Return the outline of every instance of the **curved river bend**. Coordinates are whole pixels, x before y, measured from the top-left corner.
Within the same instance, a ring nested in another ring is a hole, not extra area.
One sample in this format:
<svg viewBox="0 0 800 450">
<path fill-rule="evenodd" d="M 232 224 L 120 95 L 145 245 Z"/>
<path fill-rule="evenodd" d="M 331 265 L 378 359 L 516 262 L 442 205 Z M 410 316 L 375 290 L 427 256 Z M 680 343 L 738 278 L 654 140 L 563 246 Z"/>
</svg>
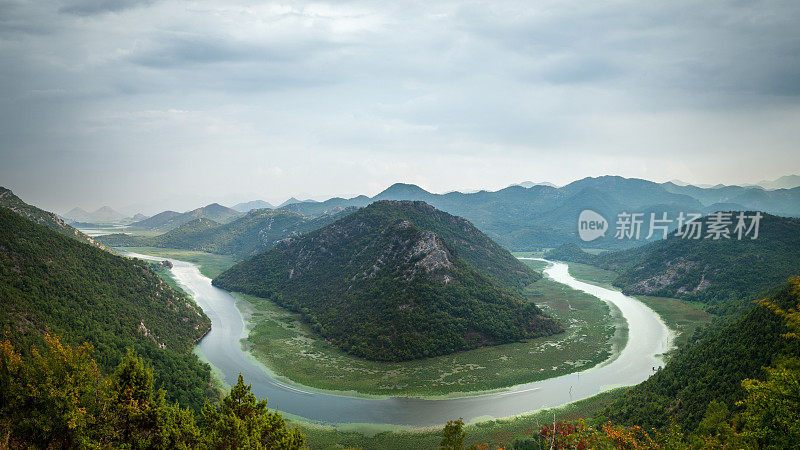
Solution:
<svg viewBox="0 0 800 450">
<path fill-rule="evenodd" d="M 234 384 L 240 371 L 258 397 L 268 397 L 270 407 L 314 421 L 329 423 L 363 423 L 420 426 L 437 425 L 462 416 L 466 421 L 480 417 L 506 417 L 545 408 L 558 406 L 592 396 L 613 387 L 638 384 L 653 374 L 653 368 L 662 364 L 661 355 L 671 348 L 672 334 L 658 315 L 642 303 L 619 292 L 579 281 L 570 275 L 566 263 L 551 263 L 544 273 L 549 278 L 595 296 L 618 307 L 628 324 L 628 343 L 614 359 L 584 371 L 512 387 L 496 393 L 462 398 L 431 400 L 412 398 L 367 399 L 304 391 L 277 382 L 246 356 L 240 343 L 246 332 L 241 314 L 235 306 L 235 299 L 227 292 L 211 285 L 211 280 L 201 274 L 194 264 L 172 259 L 174 277 L 194 298 L 211 320 L 212 329 L 197 345 L 207 359 L 223 373 L 226 383 Z M 165 259 L 129 253 L 129 256 L 159 260 Z"/>
</svg>

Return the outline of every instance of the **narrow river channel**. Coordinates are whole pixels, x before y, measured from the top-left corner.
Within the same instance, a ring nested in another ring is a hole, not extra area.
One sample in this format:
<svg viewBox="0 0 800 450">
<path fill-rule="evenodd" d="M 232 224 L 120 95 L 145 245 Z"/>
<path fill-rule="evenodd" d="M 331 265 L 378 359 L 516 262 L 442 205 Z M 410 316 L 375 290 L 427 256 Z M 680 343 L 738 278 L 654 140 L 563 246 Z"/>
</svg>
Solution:
<svg viewBox="0 0 800 450">
<path fill-rule="evenodd" d="M 545 408 L 558 406 L 592 396 L 613 387 L 638 384 L 653 374 L 653 368 L 663 364 L 662 355 L 672 346 L 672 333 L 657 314 L 642 303 L 617 291 L 579 281 L 570 275 L 566 263 L 551 262 L 544 272 L 545 276 L 575 289 L 589 293 L 618 308 L 628 324 L 628 343 L 613 359 L 587 370 L 540 381 L 515 386 L 497 393 L 462 398 L 433 400 L 410 398 L 368 399 L 305 391 L 276 382 L 260 367 L 252 362 L 243 351 L 240 342 L 246 331 L 242 317 L 235 305 L 235 299 L 227 292 L 211 285 L 211 280 L 200 273 L 195 264 L 171 259 L 173 265 L 172 273 L 185 290 L 191 294 L 212 321 L 212 329 L 198 344 L 199 349 L 212 364 L 221 371 L 227 384 L 234 384 L 240 371 L 258 397 L 268 397 L 269 407 L 314 421 L 329 423 L 360 423 L 425 426 L 442 424 L 451 419 L 461 417 L 468 421 L 475 418 L 506 417 Z M 127 255 L 157 261 L 165 259 L 136 254 Z"/>
</svg>

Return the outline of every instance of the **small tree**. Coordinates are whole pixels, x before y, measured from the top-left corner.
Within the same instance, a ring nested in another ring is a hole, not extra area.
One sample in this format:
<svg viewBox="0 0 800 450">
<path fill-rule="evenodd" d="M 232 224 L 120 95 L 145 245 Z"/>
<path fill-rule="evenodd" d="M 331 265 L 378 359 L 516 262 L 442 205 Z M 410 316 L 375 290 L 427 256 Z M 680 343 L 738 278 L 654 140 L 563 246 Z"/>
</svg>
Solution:
<svg viewBox="0 0 800 450">
<path fill-rule="evenodd" d="M 464 447 L 465 431 L 463 431 L 464 421 L 463 423 L 463 418 L 458 418 L 460 419 L 448 421 L 443 430 L 443 438 L 440 443 L 440 450 L 462 450 Z"/>
<path fill-rule="evenodd" d="M 304 436 L 297 428 L 288 428 L 282 416 L 276 412 L 272 412 L 267 409 L 267 400 L 257 399 L 251 390 L 251 386 L 244 383 L 243 376 L 239 374 L 238 380 L 229 393 L 218 406 L 204 405 L 202 412 L 202 430 L 209 446 L 218 449 L 255 448 L 280 449 L 300 449 L 304 443 Z"/>
</svg>

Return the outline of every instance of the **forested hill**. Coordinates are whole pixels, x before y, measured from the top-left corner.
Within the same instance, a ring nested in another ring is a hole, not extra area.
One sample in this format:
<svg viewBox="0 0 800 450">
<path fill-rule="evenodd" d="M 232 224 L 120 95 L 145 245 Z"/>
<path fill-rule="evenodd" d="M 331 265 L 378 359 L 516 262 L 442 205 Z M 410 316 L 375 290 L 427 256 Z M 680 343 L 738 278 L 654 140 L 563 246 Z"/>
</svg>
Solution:
<svg viewBox="0 0 800 450">
<path fill-rule="evenodd" d="M 105 250 L 111 250 L 100 242 L 82 233 L 65 222 L 54 213 L 42 210 L 26 203 L 18 197 L 10 190 L 0 186 L 0 207 L 8 208 L 23 217 L 29 220 L 52 229 L 58 233 Z"/>
<path fill-rule="evenodd" d="M 237 265 L 217 277 L 213 284 L 224 288 L 269 298 L 301 314 L 315 330 L 348 352 L 370 359 L 396 361 L 439 355 L 486 345 L 504 343 L 561 331 L 561 325 L 544 315 L 533 303 L 525 302 L 518 290 L 540 277 L 472 226 L 468 221 L 437 210 L 423 202 L 380 201 L 353 213 L 327 226 L 297 238 L 286 239 L 274 248 Z"/>
<path fill-rule="evenodd" d="M 193 250 L 232 255 L 239 259 L 245 259 L 273 247 L 279 240 L 311 231 L 333 222 L 355 210 L 351 208 L 312 218 L 306 217 L 294 212 L 264 209 L 251 211 L 244 216 L 224 225 L 205 218 L 195 219 L 161 235 L 150 237 L 138 237 L 121 234 L 103 235 L 97 239 L 111 246 L 147 246 Z"/>
<path fill-rule="evenodd" d="M 679 298 L 703 302 L 709 305 L 710 311 L 721 314 L 740 312 L 754 296 L 763 295 L 772 287 L 777 286 L 789 277 L 800 273 L 800 219 L 780 217 L 764 214 L 760 222 L 758 239 L 751 239 L 752 234 L 738 240 L 732 223 L 728 228 L 731 237 L 717 240 L 708 238 L 696 239 L 684 239 L 673 233 L 666 239 L 623 251 L 595 255 L 587 254 L 575 245 L 564 245 L 546 254 L 547 258 L 591 264 L 618 272 L 619 276 L 613 283 L 629 294 L 641 294 Z M 709 218 L 705 217 L 703 221 L 705 231 Z"/>
<path fill-rule="evenodd" d="M 239 211 L 223 206 L 217 203 L 213 203 L 206 206 L 182 213 L 171 211 L 164 211 L 151 217 L 131 224 L 130 227 L 135 228 L 153 230 L 163 232 L 167 232 L 184 224 L 201 218 L 211 220 L 217 223 L 227 223 L 243 215 Z"/>
<path fill-rule="evenodd" d="M 174 291 L 153 272 L 148 264 L 142 261 L 127 259 L 76 241 L 30 221 L 5 208 L 0 207 L 0 297 L 2 304 L 0 311 L 0 327 L 17 348 L 26 352 L 42 346 L 45 332 L 52 333 L 73 344 L 88 342 L 95 348 L 94 354 L 102 369 L 110 371 L 119 364 L 128 347 L 132 347 L 154 366 L 158 375 L 157 384 L 165 388 L 169 399 L 178 400 L 184 405 L 199 408 L 212 392 L 209 386 L 210 374 L 208 366 L 199 362 L 191 352 L 193 343 L 210 328 L 210 321 L 192 300 Z"/>
<path fill-rule="evenodd" d="M 641 425 L 644 429 L 667 427 L 674 418 L 685 432 L 694 432 L 705 413 L 709 402 L 713 399 L 726 405 L 729 411 L 736 412 L 742 409 L 736 403 L 746 395 L 741 385 L 744 379 L 763 379 L 763 368 L 779 361 L 783 356 L 797 357 L 800 353 L 800 340 L 782 337 L 788 331 L 785 320 L 763 306 L 759 306 L 723 329 L 711 330 L 700 336 L 699 341 L 681 349 L 668 363 L 666 367 L 641 384 L 634 387 L 604 410 L 602 421 L 609 419 L 617 423 Z M 800 304 L 800 286 L 795 284 L 779 291 L 768 300 L 784 309 L 795 308 Z M 723 417 L 716 420 L 725 420 L 729 418 Z"/>
</svg>

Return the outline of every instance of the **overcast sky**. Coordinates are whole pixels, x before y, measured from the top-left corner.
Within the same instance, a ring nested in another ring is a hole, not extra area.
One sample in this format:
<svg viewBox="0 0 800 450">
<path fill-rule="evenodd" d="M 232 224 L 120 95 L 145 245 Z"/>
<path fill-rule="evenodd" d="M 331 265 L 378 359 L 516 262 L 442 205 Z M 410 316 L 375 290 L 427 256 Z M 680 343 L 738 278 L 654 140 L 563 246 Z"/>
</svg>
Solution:
<svg viewBox="0 0 800 450">
<path fill-rule="evenodd" d="M 676 178 L 695 183 L 745 183 L 800 172 L 800 3 L 796 1 L 486 1 L 365 1 L 315 2 L 126 0 L 0 0 L 0 182 L 30 202 L 60 213 L 77 205 L 91 209 L 107 204 L 120 209 L 188 209 L 212 201 L 235 202 L 260 198 L 278 203 L 290 196 L 322 198 L 376 193 L 395 181 L 411 182 L 435 192 L 483 188 L 495 189 L 526 180 L 564 183 L 587 176 L 612 174 L 663 181 Z"/>
</svg>

